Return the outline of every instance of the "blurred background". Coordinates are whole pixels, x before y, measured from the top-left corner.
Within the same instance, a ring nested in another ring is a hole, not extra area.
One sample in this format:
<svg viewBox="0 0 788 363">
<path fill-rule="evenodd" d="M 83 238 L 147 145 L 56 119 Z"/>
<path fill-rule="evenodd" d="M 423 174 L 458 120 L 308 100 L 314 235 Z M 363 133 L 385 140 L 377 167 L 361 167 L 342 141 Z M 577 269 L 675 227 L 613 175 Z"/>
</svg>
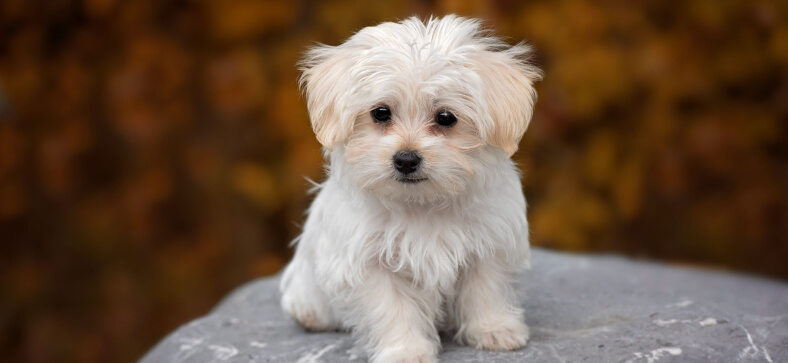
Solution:
<svg viewBox="0 0 788 363">
<path fill-rule="evenodd" d="M 361 27 L 408 16 L 452 13 L 480 17 L 512 43 L 525 38 L 537 48 L 536 61 L 545 71 L 534 119 L 515 159 L 523 170 L 534 245 L 567 251 L 610 252 L 675 264 L 703 266 L 788 280 L 788 1 L 728 1 L 432 1 L 182 0 L 178 1 L 56 0 L 1 0 L 0 7 L 0 347 L 7 362 L 133 362 L 174 327 L 206 313 L 221 297 L 245 281 L 276 273 L 292 254 L 287 243 L 296 236 L 309 200 L 304 176 L 321 181 L 323 161 L 296 84 L 298 55 L 313 42 L 337 44 Z"/>
</svg>

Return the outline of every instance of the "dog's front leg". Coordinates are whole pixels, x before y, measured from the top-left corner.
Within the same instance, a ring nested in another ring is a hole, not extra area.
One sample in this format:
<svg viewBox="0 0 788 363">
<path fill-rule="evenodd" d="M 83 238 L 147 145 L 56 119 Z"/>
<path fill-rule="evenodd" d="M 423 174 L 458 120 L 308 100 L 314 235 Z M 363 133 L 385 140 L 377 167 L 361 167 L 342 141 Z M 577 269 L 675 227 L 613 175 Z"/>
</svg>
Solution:
<svg viewBox="0 0 788 363">
<path fill-rule="evenodd" d="M 455 318 L 459 323 L 459 329 L 456 339 L 462 343 L 474 346 L 478 349 L 497 350 L 513 350 L 525 346 L 529 337 L 529 331 L 524 322 L 523 311 L 519 306 L 517 297 L 511 286 L 511 280 L 510 267 L 493 258 L 488 260 L 476 261 L 468 267 L 459 283 L 459 293 L 457 297 L 455 309 Z"/>
<path fill-rule="evenodd" d="M 435 320 L 440 304 L 440 295 L 433 289 L 424 289 L 417 287 L 410 281 L 382 268 L 376 266 L 368 269 L 362 285 L 353 288 L 347 302 L 348 314 L 354 333 L 370 355 L 370 362 L 409 362 L 417 363 L 436 362 L 439 349 L 439 339 L 435 324 Z"/>
</svg>

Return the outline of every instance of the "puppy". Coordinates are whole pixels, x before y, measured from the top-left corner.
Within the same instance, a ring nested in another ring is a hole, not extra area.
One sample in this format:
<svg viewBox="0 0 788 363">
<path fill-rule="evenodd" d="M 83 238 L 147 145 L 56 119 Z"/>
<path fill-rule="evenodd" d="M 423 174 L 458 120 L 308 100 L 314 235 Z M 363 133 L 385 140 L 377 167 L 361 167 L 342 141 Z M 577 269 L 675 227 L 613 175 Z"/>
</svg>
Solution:
<svg viewBox="0 0 788 363">
<path fill-rule="evenodd" d="M 328 159 L 327 180 L 318 187 L 293 259 L 284 271 L 281 286 L 283 309 L 308 331 L 349 329 L 373 362 L 435 362 L 440 348 L 439 331 L 455 332 L 455 340 L 483 350 L 513 350 L 523 347 L 530 336 L 511 280 L 516 273 L 530 265 L 526 205 L 517 168 L 510 159 L 529 123 L 537 96 L 532 83 L 540 78 L 540 71 L 528 62 L 530 48 L 524 44 L 509 46 L 482 28 L 478 20 L 449 16 L 422 21 L 416 18 L 364 28 L 339 46 L 320 45 L 308 50 L 302 62 L 301 88 L 305 91 L 312 127 Z"/>
</svg>

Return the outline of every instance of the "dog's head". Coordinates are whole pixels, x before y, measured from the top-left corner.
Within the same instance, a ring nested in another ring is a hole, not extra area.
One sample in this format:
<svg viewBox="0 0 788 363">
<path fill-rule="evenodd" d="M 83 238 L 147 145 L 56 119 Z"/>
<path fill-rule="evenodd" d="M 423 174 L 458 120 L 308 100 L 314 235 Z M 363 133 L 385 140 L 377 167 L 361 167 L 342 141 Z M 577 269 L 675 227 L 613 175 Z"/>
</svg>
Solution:
<svg viewBox="0 0 788 363">
<path fill-rule="evenodd" d="M 512 156 L 531 118 L 536 95 L 532 82 L 540 78 L 540 71 L 526 60 L 531 49 L 525 45 L 509 46 L 482 29 L 479 21 L 455 16 L 429 19 L 426 23 L 414 17 L 398 23 L 389 22 L 363 29 L 339 46 L 320 45 L 308 50 L 302 62 L 301 86 L 305 91 L 313 128 L 320 143 L 332 153 L 340 153 L 344 172 L 358 187 L 386 196 L 416 201 L 433 200 L 463 193 L 474 175 L 488 163 L 493 152 Z"/>
</svg>

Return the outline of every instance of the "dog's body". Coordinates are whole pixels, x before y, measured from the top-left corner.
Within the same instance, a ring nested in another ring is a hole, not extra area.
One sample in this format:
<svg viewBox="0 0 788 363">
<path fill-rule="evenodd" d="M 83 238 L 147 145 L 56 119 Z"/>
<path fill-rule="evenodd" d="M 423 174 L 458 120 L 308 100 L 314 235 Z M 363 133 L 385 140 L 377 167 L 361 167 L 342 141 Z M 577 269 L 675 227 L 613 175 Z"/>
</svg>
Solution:
<svg viewBox="0 0 788 363">
<path fill-rule="evenodd" d="M 529 265 L 528 228 L 519 174 L 510 158 L 529 122 L 535 97 L 532 83 L 540 73 L 521 58 L 529 53 L 526 46 L 509 47 L 482 32 L 477 21 L 450 16 L 423 23 L 415 18 L 363 29 L 340 47 L 319 46 L 307 53 L 302 81 L 305 87 L 313 127 L 329 158 L 328 178 L 318 189 L 292 262 L 286 267 L 281 285 L 283 308 L 309 330 L 351 329 L 373 361 L 434 362 L 440 347 L 438 330 L 455 331 L 457 340 L 483 349 L 510 350 L 525 346 L 529 334 L 516 296 L 510 285 L 513 274 Z"/>
</svg>

